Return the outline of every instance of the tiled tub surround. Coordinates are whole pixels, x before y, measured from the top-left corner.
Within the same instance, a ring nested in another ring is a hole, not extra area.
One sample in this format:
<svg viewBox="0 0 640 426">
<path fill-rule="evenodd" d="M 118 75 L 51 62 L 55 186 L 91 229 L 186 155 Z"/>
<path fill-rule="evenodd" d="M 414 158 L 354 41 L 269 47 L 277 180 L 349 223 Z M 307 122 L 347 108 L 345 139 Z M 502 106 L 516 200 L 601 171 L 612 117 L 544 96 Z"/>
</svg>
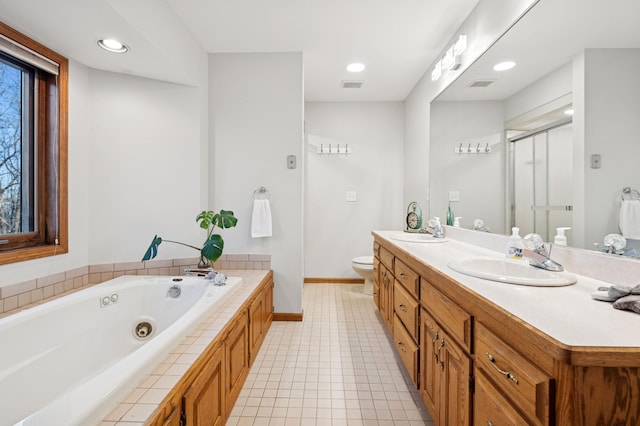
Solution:
<svg viewBox="0 0 640 426">
<path fill-rule="evenodd" d="M 213 286 L 211 282 L 200 277 L 128 276 L 120 277 L 4 318 L 0 322 L 0 341 L 7 343 L 7 348 L 0 352 L 0 423 L 13 424 L 25 419 L 24 426 L 50 425 L 53 418 L 57 424 L 73 425 L 78 424 L 84 425 L 97 422 L 130 391 L 132 383 L 136 382 L 175 347 L 189 330 L 193 329 L 230 295 L 241 282 L 239 277 L 229 277 L 226 286 Z M 149 333 L 143 328 L 145 338 L 135 338 L 132 332 L 135 325 L 144 321 L 153 326 Z M 170 297 L 169 289 L 175 287 L 180 289 L 180 296 Z"/>
<path fill-rule="evenodd" d="M 162 402 L 169 396 L 172 390 L 188 373 L 190 368 L 196 361 L 217 338 L 229 322 L 246 303 L 258 288 L 272 275 L 270 271 L 250 270 L 223 270 L 227 275 L 241 277 L 243 282 L 232 290 L 224 302 L 215 308 L 212 313 L 191 332 L 183 338 L 179 345 L 143 379 L 134 388 L 98 425 L 103 426 L 143 426 L 146 422 L 150 421 Z"/>
<path fill-rule="evenodd" d="M 124 275 L 183 275 L 184 268 L 196 266 L 200 258 L 181 258 L 179 259 L 155 260 L 144 262 L 115 263 L 91 265 L 6 286 L 0 288 L 0 316 L 4 316 L 38 303 L 42 303 L 65 294 Z M 271 256 L 262 254 L 223 254 L 214 265 L 215 270 L 271 270 Z"/>
</svg>

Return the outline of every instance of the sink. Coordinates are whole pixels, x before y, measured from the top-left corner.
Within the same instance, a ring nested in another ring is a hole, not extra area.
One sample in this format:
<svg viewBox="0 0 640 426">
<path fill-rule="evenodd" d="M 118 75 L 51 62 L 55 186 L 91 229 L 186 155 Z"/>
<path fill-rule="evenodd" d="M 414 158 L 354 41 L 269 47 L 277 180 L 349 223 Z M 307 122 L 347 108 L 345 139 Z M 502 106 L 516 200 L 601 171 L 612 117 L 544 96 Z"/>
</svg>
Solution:
<svg viewBox="0 0 640 426">
<path fill-rule="evenodd" d="M 390 236 L 390 238 L 395 240 L 407 242 L 424 243 L 439 243 L 446 242 L 449 240 L 446 238 L 435 238 L 432 234 L 424 233 L 416 233 L 402 232 L 398 232 Z"/>
<path fill-rule="evenodd" d="M 577 280 L 575 275 L 565 272 L 553 272 L 530 266 L 528 261 L 520 260 L 513 260 L 489 258 L 473 258 L 465 260 L 450 262 L 447 266 L 453 270 L 471 276 L 504 283 L 534 286 L 551 287 L 573 285 Z"/>
</svg>

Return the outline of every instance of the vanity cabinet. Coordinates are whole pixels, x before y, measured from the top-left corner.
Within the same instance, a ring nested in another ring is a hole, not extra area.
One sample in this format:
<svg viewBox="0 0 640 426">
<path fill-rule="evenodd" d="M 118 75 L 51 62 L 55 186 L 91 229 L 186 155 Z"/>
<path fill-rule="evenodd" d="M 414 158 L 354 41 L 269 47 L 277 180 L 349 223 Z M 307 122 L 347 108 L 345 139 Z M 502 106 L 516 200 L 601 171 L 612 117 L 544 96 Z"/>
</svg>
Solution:
<svg viewBox="0 0 640 426">
<path fill-rule="evenodd" d="M 258 350 L 262 343 L 272 321 L 273 315 L 273 284 L 272 273 L 267 277 L 246 301 L 190 369 L 169 393 L 160 405 L 154 416 L 145 424 L 149 426 L 215 426 L 224 425 L 247 377 L 251 360 L 255 359 Z"/>
<path fill-rule="evenodd" d="M 417 256 L 418 251 L 397 244 L 374 233 L 380 256 L 380 271 L 394 274 L 394 345 L 411 376 L 417 370 L 420 394 L 436 425 L 543 425 L 547 426 L 640 425 L 640 347 L 574 346 L 564 344 L 539 330 L 490 299 L 482 296 Z M 415 296 L 419 302 L 417 340 L 413 339 L 413 306 L 410 302 Z M 383 280 L 380 276 L 380 301 L 382 306 Z M 410 340 L 418 344 L 417 352 L 409 345 Z M 416 295 L 411 291 L 417 281 L 419 288 Z M 410 355 L 417 354 L 417 362 Z M 565 315 L 563 311 L 553 315 Z"/>
</svg>

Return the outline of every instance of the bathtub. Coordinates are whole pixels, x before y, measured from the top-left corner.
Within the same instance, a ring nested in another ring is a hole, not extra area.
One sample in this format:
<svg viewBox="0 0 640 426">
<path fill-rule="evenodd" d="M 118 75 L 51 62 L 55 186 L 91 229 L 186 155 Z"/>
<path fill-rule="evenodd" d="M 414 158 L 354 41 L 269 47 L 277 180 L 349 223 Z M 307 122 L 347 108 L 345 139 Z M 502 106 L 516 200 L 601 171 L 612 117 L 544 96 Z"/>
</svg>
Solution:
<svg viewBox="0 0 640 426">
<path fill-rule="evenodd" d="M 157 277 L 123 276 L 7 317 L 0 320 L 0 425 L 42 426 L 61 425 L 90 425 L 99 421 L 147 374 L 168 355 L 171 349 L 241 282 L 241 278 L 229 277 L 226 286 L 217 287 L 201 277 Z"/>
</svg>

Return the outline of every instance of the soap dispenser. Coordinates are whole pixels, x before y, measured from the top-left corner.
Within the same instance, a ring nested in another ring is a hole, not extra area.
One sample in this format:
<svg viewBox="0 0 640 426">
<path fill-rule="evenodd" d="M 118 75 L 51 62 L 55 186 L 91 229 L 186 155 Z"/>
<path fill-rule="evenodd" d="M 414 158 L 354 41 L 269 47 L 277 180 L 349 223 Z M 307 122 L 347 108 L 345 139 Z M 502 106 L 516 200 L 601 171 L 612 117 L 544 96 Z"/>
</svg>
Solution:
<svg viewBox="0 0 640 426">
<path fill-rule="evenodd" d="M 524 249 L 524 245 L 521 238 L 519 234 L 519 227 L 512 227 L 512 235 L 510 236 L 505 249 L 505 254 L 507 258 L 515 259 L 519 259 L 522 257 L 517 256 L 513 248 L 520 249 Z"/>
<path fill-rule="evenodd" d="M 463 217 L 455 217 L 454 219 L 453 226 L 455 227 L 459 227 L 461 226 L 460 221 L 460 219 Z"/>
<path fill-rule="evenodd" d="M 557 245 L 567 246 L 567 239 L 565 235 L 565 231 L 571 229 L 571 227 L 558 227 L 557 229 L 557 233 L 554 238 L 554 244 Z"/>
</svg>

